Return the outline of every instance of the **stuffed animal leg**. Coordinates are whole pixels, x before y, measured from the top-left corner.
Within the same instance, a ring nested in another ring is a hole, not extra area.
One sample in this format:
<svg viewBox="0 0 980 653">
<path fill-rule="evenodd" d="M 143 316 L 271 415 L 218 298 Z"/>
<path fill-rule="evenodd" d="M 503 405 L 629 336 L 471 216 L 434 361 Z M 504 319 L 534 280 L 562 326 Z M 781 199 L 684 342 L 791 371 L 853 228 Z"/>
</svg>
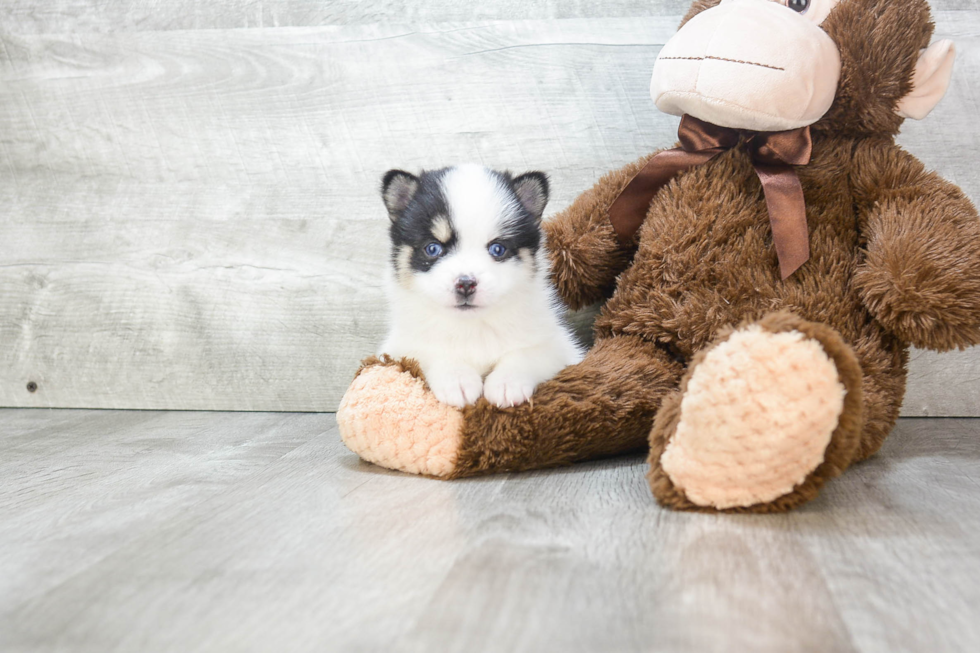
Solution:
<svg viewBox="0 0 980 653">
<path fill-rule="evenodd" d="M 372 359 L 366 361 L 342 400 L 337 416 L 341 435 L 347 447 L 367 461 L 392 469 L 450 479 L 482 473 L 524 470 L 559 465 L 646 448 L 651 422 L 664 396 L 677 386 L 684 369 L 660 348 L 639 338 L 624 336 L 599 341 L 581 363 L 567 368 L 553 379 L 538 386 L 530 402 L 508 409 L 498 409 L 483 399 L 461 411 L 434 400 L 417 365 L 408 360 Z"/>
<path fill-rule="evenodd" d="M 650 468 L 648 476 L 653 493 L 661 504 L 676 509 L 771 511 L 787 510 L 814 497 L 825 480 L 841 474 L 858 455 L 863 423 L 862 369 L 853 351 L 832 328 L 780 312 L 723 334 L 711 347 L 695 356 L 678 389 L 664 400 L 651 433 Z"/>
</svg>

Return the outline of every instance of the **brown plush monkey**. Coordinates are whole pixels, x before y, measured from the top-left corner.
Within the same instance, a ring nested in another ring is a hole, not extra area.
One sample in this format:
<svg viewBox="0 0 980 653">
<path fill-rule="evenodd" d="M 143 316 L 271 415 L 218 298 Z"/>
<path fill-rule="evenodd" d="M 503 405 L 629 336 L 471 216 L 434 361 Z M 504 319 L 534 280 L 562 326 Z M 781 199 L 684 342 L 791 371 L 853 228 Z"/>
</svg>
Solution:
<svg viewBox="0 0 980 653">
<path fill-rule="evenodd" d="M 665 45 L 655 67 L 651 91 L 660 109 L 683 116 L 680 149 L 651 155 L 608 175 L 545 225 L 555 284 L 566 303 L 575 308 L 606 301 L 596 324 L 596 344 L 583 361 L 538 387 L 530 404 L 499 410 L 484 401 L 460 411 L 434 401 L 413 361 L 367 360 L 341 403 L 338 419 L 346 445 L 367 460 L 396 469 L 448 478 L 564 464 L 649 447 L 650 484 L 657 501 L 672 508 L 766 512 L 791 508 L 815 496 L 824 481 L 877 451 L 896 421 L 904 393 L 909 345 L 942 351 L 980 343 L 980 219 L 962 191 L 934 175 L 893 142 L 905 117 L 923 118 L 943 95 L 951 73 L 954 50 L 948 41 L 929 46 L 933 28 L 926 0 L 695 0 L 677 35 Z"/>
</svg>

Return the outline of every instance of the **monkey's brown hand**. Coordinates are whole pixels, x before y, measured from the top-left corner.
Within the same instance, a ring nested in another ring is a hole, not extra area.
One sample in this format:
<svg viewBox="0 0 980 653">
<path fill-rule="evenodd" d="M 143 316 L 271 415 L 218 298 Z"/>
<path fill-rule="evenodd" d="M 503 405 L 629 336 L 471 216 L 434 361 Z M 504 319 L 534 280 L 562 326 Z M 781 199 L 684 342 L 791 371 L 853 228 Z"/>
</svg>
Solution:
<svg viewBox="0 0 980 653">
<path fill-rule="evenodd" d="M 975 209 L 957 188 L 932 176 L 923 183 L 931 192 L 912 194 L 900 193 L 881 200 L 866 217 L 867 256 L 856 272 L 855 282 L 867 307 L 880 323 L 902 339 L 918 347 L 942 351 L 980 344 L 980 222 Z"/>
</svg>

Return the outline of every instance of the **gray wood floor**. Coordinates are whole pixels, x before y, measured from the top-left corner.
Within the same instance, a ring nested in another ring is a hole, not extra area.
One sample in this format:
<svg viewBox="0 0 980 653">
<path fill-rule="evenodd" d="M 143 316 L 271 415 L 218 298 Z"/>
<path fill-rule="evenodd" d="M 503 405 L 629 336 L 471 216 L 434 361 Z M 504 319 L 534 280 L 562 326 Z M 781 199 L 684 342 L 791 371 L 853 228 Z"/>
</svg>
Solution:
<svg viewBox="0 0 980 653">
<path fill-rule="evenodd" d="M 447 482 L 394 474 L 361 462 L 341 445 L 332 414 L 62 411 L 0 410 L 0 650 L 7 651 L 634 651 L 978 651 L 980 643 L 980 419 L 903 419 L 879 456 L 832 483 L 818 500 L 791 515 L 759 517 L 696 515 L 665 512 L 655 506 L 644 483 L 642 458 L 627 457 L 551 471 Z"/>
</svg>

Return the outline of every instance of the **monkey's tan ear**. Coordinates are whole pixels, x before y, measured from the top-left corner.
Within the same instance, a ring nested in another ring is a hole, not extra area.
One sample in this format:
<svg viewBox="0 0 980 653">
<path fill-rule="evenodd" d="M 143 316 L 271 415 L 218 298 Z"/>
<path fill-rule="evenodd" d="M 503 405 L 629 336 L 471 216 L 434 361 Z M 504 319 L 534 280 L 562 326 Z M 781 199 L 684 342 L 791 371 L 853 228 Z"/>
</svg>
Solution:
<svg viewBox="0 0 980 653">
<path fill-rule="evenodd" d="M 899 102 L 896 111 L 902 117 L 920 120 L 927 116 L 935 107 L 943 97 L 948 87 L 952 73 L 956 51 L 954 43 L 949 40 L 941 40 L 921 51 L 914 73 L 912 91 Z"/>
</svg>

